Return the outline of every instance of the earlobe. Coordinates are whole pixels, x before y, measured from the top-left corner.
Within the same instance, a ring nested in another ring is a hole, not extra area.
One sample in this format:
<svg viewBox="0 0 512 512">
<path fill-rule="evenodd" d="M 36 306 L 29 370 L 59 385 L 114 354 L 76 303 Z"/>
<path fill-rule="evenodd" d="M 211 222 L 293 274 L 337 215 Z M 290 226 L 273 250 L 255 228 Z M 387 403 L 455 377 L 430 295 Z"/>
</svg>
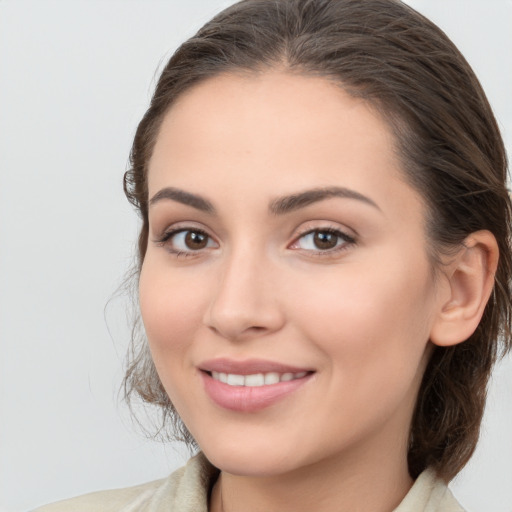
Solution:
<svg viewBox="0 0 512 512">
<path fill-rule="evenodd" d="M 447 292 L 440 299 L 438 310 L 431 331 L 430 339 L 436 346 L 451 346 L 462 342 L 469 338 L 476 329 L 482 317 L 486 305 L 492 292 L 499 255 L 499 249 L 494 235 L 485 229 L 471 234 L 465 240 L 463 246 L 447 267 L 445 274 Z"/>
</svg>

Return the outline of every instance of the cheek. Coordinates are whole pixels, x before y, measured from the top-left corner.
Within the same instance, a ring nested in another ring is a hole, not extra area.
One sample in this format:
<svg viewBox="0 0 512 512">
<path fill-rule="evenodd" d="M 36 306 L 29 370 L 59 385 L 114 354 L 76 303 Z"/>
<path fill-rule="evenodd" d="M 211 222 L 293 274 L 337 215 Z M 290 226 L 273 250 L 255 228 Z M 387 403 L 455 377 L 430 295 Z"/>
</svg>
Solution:
<svg viewBox="0 0 512 512">
<path fill-rule="evenodd" d="M 141 313 L 151 351 L 156 363 L 158 358 L 168 352 L 179 352 L 187 347 L 193 335 L 194 327 L 201 324 L 203 308 L 201 304 L 205 301 L 201 290 L 190 284 L 194 282 L 186 273 L 178 273 L 161 265 L 154 264 L 151 257 L 147 257 L 142 267 L 139 284 L 139 296 Z"/>
<path fill-rule="evenodd" d="M 333 366 L 343 365 L 344 371 L 360 377 L 361 381 L 372 382 L 378 376 L 386 372 L 393 379 L 393 371 L 405 378 L 404 373 L 413 373 L 424 352 L 429 336 L 432 302 L 432 287 L 429 275 L 423 266 L 408 268 L 406 263 L 396 265 L 397 271 L 377 265 L 343 268 L 336 274 L 332 273 L 323 279 L 317 279 L 315 283 L 304 283 L 304 290 L 294 290 L 294 295 L 302 298 L 296 311 L 296 320 L 301 326 L 302 331 L 327 355 Z"/>
<path fill-rule="evenodd" d="M 429 283 L 427 279 L 423 280 L 422 286 L 412 286 L 407 278 L 397 279 L 388 273 L 367 270 L 366 274 L 351 273 L 326 280 L 308 294 L 296 291 L 303 299 L 295 317 L 303 334 L 323 355 L 324 366 L 321 374 L 335 398 L 329 408 L 334 430 L 345 428 L 345 417 L 349 414 L 352 425 L 359 425 L 361 430 L 377 428 L 394 411 L 402 411 L 398 414 L 406 423 L 413 408 L 427 359 L 428 328 Z"/>
</svg>

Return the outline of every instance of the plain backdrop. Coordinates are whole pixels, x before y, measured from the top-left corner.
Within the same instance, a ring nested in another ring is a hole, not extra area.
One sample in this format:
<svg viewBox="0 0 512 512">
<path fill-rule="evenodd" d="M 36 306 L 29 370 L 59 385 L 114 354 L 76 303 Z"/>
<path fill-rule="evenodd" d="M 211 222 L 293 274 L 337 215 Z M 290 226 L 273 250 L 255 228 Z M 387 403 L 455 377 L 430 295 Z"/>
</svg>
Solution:
<svg viewBox="0 0 512 512">
<path fill-rule="evenodd" d="M 157 71 L 175 47 L 230 1 L 208 0 L 0 0 L 0 511 L 20 512 L 44 503 L 99 489 L 127 486 L 162 477 L 184 462 L 185 451 L 143 438 L 118 397 L 129 333 L 123 298 L 111 299 L 133 261 L 138 222 L 122 193 L 121 182 L 136 125 L 148 103 Z M 408 2 L 441 26 L 462 50 L 483 83 L 501 125 L 509 151 L 512 146 L 512 0 L 412 0 Z M 473 460 L 452 485 L 460 501 L 472 512 L 512 512 L 512 361 L 508 359 L 494 372 L 481 442 Z"/>
</svg>

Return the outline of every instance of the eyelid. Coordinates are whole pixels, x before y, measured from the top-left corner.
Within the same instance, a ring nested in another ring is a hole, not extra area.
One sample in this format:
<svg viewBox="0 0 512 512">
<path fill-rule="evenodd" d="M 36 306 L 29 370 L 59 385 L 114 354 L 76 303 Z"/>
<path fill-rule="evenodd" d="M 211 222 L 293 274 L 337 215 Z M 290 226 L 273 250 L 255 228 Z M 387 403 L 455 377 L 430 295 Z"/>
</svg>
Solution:
<svg viewBox="0 0 512 512">
<path fill-rule="evenodd" d="M 153 229 L 154 234 L 152 240 L 155 243 L 161 242 L 165 238 L 167 238 L 178 232 L 183 231 L 194 231 L 203 232 L 209 236 L 210 238 L 215 239 L 214 235 L 211 235 L 210 230 L 201 223 L 193 221 L 181 221 L 167 224 L 161 229 Z"/>
<path fill-rule="evenodd" d="M 292 236 L 294 241 L 301 237 L 313 232 L 319 231 L 338 232 L 343 236 L 349 239 L 356 241 L 359 237 L 358 232 L 354 229 L 336 222 L 327 220 L 318 219 L 304 222 L 295 230 Z"/>
<path fill-rule="evenodd" d="M 157 237 L 152 240 L 155 245 L 166 248 L 167 251 L 177 256 L 189 257 L 190 256 L 199 256 L 205 252 L 214 248 L 218 248 L 219 244 L 214 236 L 210 234 L 209 230 L 201 226 L 193 225 L 196 223 L 184 222 L 180 222 L 166 227 Z M 204 234 L 209 240 L 215 244 L 215 247 L 208 246 L 200 249 L 179 249 L 170 246 L 169 242 L 179 233 L 194 232 Z"/>
<path fill-rule="evenodd" d="M 338 225 L 334 225 L 330 223 L 322 225 L 315 223 L 308 223 L 308 225 L 301 230 L 293 237 L 293 241 L 287 246 L 290 249 L 300 251 L 309 255 L 331 257 L 357 244 L 357 235 L 348 233 L 347 231 L 355 232 L 353 230 L 345 229 Z M 343 243 L 330 249 L 318 249 L 314 250 L 310 249 L 304 249 L 299 247 L 295 247 L 301 239 L 316 232 L 332 233 L 342 238 Z"/>
<path fill-rule="evenodd" d="M 299 251 L 308 255 L 321 256 L 333 256 L 338 253 L 348 249 L 357 243 L 357 235 L 353 234 L 354 230 L 331 222 L 311 221 L 302 225 L 293 236 L 292 242 L 287 245 L 288 249 Z M 152 242 L 159 246 L 164 247 L 171 253 L 180 256 L 199 256 L 205 252 L 219 247 L 219 243 L 216 239 L 204 225 L 198 225 L 199 223 L 183 221 L 167 226 Z M 323 233 L 321 232 L 334 234 L 343 242 L 332 248 L 319 248 L 315 249 L 298 247 L 299 241 L 303 238 L 314 233 Z M 167 243 L 175 236 L 185 232 L 195 232 L 204 234 L 208 239 L 208 246 L 196 249 L 191 248 L 179 249 Z"/>
</svg>

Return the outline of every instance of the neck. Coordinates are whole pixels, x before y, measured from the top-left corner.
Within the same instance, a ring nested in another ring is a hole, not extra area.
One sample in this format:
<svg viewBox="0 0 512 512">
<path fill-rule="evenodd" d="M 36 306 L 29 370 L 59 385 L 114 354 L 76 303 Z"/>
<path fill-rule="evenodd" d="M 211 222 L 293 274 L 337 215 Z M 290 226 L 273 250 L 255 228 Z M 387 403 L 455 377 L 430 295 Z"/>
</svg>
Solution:
<svg viewBox="0 0 512 512">
<path fill-rule="evenodd" d="M 271 476 L 242 476 L 222 472 L 212 492 L 210 512 L 237 512 L 241 510 L 245 512 L 303 512 L 314 510 L 320 512 L 352 512 L 359 511 L 390 512 L 396 508 L 412 485 L 412 480 L 408 473 L 406 461 L 406 443 L 392 443 L 387 450 L 376 453 L 366 448 L 365 453 L 344 453 L 342 458 L 335 456 L 306 466 L 283 475 Z"/>
</svg>

